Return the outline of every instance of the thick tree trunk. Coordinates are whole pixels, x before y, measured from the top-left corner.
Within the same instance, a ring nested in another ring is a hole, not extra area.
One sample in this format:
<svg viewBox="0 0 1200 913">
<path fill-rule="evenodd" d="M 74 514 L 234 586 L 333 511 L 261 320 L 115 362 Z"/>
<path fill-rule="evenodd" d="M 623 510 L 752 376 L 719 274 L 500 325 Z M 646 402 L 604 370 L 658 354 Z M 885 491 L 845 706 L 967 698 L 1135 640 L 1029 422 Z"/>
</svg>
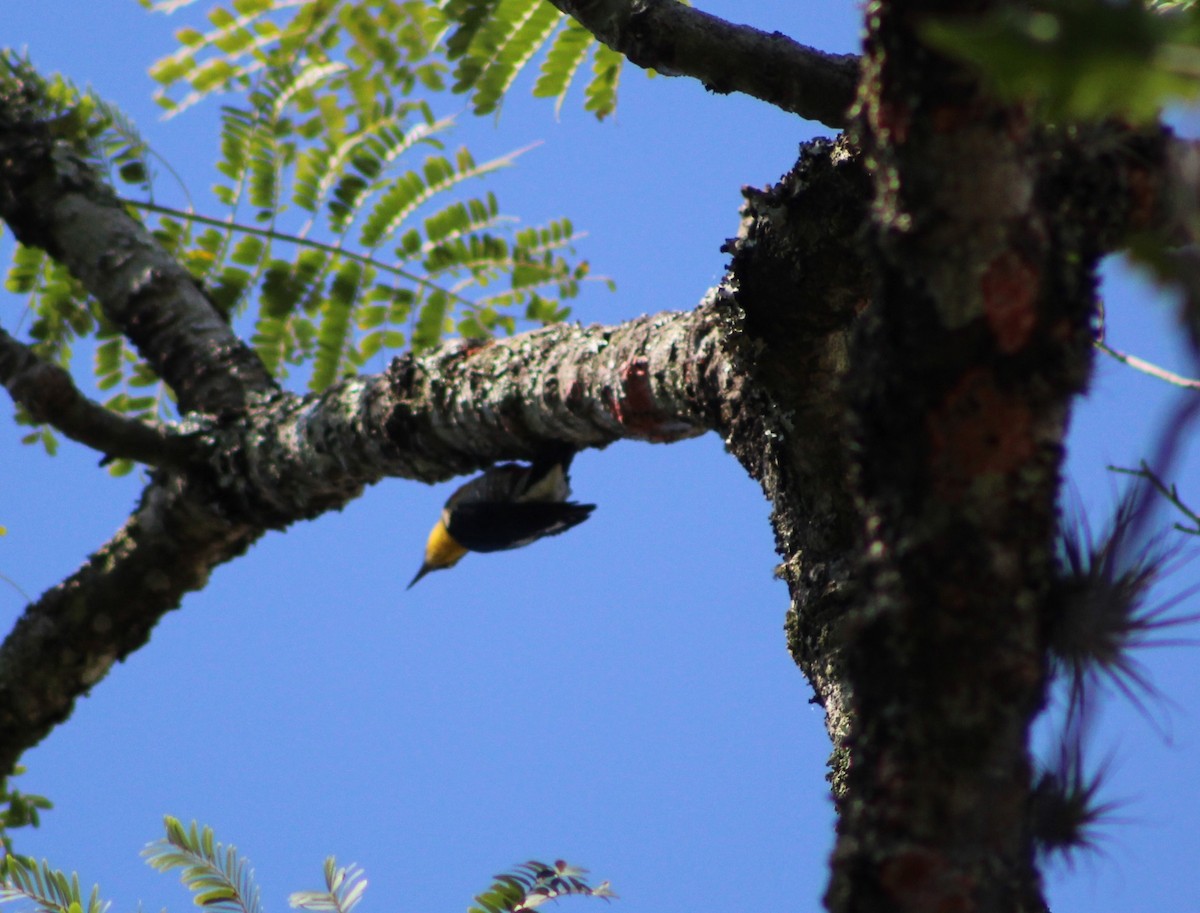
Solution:
<svg viewBox="0 0 1200 913">
<path fill-rule="evenodd" d="M 1069 404 L 1088 378 L 1097 243 L 1058 221 L 1040 184 L 1047 159 L 1027 111 L 990 100 L 973 75 L 924 49 L 914 31 L 919 16 L 940 11 L 906 3 L 877 7 L 870 16 L 858 120 L 864 145 L 876 168 L 868 250 L 878 287 L 850 358 L 855 484 L 864 539 L 846 632 L 847 689 L 851 694 L 850 763 L 828 903 L 833 911 L 945 909 L 1011 911 L 1044 909 L 1028 820 L 1031 772 L 1028 727 L 1044 702 L 1047 672 L 1043 625 L 1055 569 L 1056 500 Z"/>
</svg>

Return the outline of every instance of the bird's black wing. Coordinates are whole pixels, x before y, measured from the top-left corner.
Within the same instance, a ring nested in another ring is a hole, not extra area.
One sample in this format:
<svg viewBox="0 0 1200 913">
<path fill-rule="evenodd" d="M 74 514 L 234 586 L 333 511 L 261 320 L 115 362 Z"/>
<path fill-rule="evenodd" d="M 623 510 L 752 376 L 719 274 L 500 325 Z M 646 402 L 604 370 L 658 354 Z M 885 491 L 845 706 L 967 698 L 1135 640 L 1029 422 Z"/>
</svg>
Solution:
<svg viewBox="0 0 1200 913">
<path fill-rule="evenodd" d="M 596 505 L 570 502 L 530 502 L 504 503 L 482 502 L 456 506 L 451 514 L 448 530 L 451 536 L 464 547 L 474 552 L 493 552 L 521 547 L 546 536 L 559 534 L 587 519 Z"/>
</svg>

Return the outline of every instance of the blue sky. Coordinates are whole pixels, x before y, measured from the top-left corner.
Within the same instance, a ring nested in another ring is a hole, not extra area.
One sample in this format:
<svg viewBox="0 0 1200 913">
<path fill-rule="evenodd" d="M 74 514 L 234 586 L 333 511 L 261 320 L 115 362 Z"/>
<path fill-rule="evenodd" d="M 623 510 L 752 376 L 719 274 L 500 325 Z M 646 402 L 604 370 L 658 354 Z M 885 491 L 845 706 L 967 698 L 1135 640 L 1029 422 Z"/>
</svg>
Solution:
<svg viewBox="0 0 1200 913">
<path fill-rule="evenodd" d="M 508 555 L 476 556 L 406 592 L 429 527 L 451 487 L 382 482 L 344 510 L 266 537 L 160 623 L 149 646 L 112 671 L 64 725 L 24 759 L 31 770 L 18 785 L 57 802 L 40 831 L 19 835 L 19 847 L 99 884 L 117 911 L 190 907 L 182 888 L 142 864 L 137 851 L 160 834 L 162 814 L 201 820 L 251 858 L 269 911 L 285 911 L 288 892 L 317 887 L 325 855 L 364 866 L 371 884 L 362 909 L 417 913 L 462 909 L 495 873 L 530 857 L 567 859 L 614 883 L 622 910 L 819 909 L 833 824 L 823 776 L 829 747 L 810 689 L 788 658 L 781 629 L 788 596 L 778 581 L 766 501 L 714 436 L 668 447 L 628 443 L 579 455 L 572 475 L 577 496 L 600 506 L 591 520 L 569 534 Z M 499 121 L 465 116 L 458 135 L 480 157 L 543 141 L 494 183 L 502 208 L 532 223 L 567 214 L 588 235 L 577 248 L 619 291 L 588 290 L 573 316 L 605 324 L 650 311 L 691 308 L 723 272 L 722 240 L 736 232 L 740 186 L 770 184 L 792 165 L 798 143 L 823 131 L 745 98 L 713 96 L 687 80 L 653 79 L 628 71 L 615 120 L 597 125 L 574 98 L 556 121 L 551 106 L 514 95 Z M 1157 729 L 1120 698 L 1105 709 L 1096 754 L 1113 756 L 1108 796 L 1125 802 L 1097 854 L 1051 872 L 1056 911 L 1188 910 L 1194 905 L 1200 689 L 1188 649 L 1157 649 L 1142 657 L 1162 695 Z M 145 68 L 172 48 L 171 31 L 202 13 L 202 4 L 171 17 L 149 15 L 132 0 L 45 0 L 6 7 L 4 40 L 119 103 L 201 199 L 212 175 L 215 107 L 209 104 L 167 123 L 158 121 Z M 34 595 L 72 571 L 127 515 L 141 487 L 137 478 L 110 479 L 90 451 L 66 442 L 54 460 L 19 444 L 21 430 L 1 420 L 0 447 L 8 471 L 0 493 L 0 572 Z M 1145 454 L 1177 392 L 1104 358 L 1072 426 L 1069 472 L 1095 528 L 1102 527 L 1121 483 L 1104 467 L 1133 464 Z M 1112 344 L 1180 371 L 1194 371 L 1175 333 L 1169 304 L 1117 267 L 1105 284 Z M 854 51 L 858 24 L 853 4 L 709 3 L 705 8 L 835 51 Z M 7 627 L 22 609 L 21 596 L 0 583 L 0 622 Z M 1191 458 L 1177 474 L 1182 492 L 1200 505 Z M 13 331 L 23 305 L 0 298 L 0 325 Z M 1164 585 L 1167 596 L 1196 580 L 1194 563 Z"/>
</svg>

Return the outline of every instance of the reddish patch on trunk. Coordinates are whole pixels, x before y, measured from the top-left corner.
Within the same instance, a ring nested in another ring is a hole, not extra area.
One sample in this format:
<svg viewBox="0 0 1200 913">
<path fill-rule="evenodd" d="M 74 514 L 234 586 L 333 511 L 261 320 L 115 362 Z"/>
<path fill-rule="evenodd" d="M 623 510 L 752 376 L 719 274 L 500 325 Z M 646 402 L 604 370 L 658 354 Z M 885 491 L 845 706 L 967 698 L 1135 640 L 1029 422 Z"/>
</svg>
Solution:
<svg viewBox="0 0 1200 913">
<path fill-rule="evenodd" d="M 490 347 L 494 344 L 495 339 L 471 338 L 463 338 L 461 352 L 465 357 L 469 357 L 474 354 Z"/>
<path fill-rule="evenodd" d="M 665 417 L 656 406 L 652 392 L 648 364 L 645 359 L 637 359 L 626 365 L 622 373 L 621 395 L 607 397 L 610 409 L 621 424 L 636 435 L 652 440 L 663 441 L 674 439 Z"/>
<path fill-rule="evenodd" d="M 1027 344 L 1037 322 L 1037 300 L 1039 273 L 1022 257 L 1011 251 L 1006 251 L 992 261 L 984 273 L 981 284 L 985 317 L 1000 351 L 1005 354 L 1014 354 Z"/>
<path fill-rule="evenodd" d="M 584 399 L 585 387 L 582 381 L 576 377 L 573 381 L 565 396 L 565 404 L 573 411 L 579 408 L 583 405 Z"/>
<path fill-rule="evenodd" d="M 895 852 L 882 862 L 880 869 L 880 882 L 900 910 L 925 911 L 929 913 L 966 913 L 976 908 L 971 896 L 975 881 L 968 875 L 955 869 L 942 854 L 919 846 L 912 846 Z"/>
<path fill-rule="evenodd" d="M 944 497 L 956 501 L 978 477 L 991 474 L 1006 475 L 1018 470 L 1035 456 L 1036 449 L 1033 433 L 1033 417 L 1029 407 L 1023 400 L 996 387 L 993 379 L 984 369 L 975 369 L 964 375 L 927 419 L 926 423 L 930 452 L 930 468 L 935 490 Z"/>
</svg>

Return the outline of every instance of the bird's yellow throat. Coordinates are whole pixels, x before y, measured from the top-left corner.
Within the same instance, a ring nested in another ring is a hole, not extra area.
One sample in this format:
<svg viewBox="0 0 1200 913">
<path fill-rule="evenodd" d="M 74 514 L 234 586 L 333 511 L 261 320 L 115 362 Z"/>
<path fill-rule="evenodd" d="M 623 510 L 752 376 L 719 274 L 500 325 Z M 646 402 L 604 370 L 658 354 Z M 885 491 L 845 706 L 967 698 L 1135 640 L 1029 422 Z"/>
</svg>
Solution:
<svg viewBox="0 0 1200 913">
<path fill-rule="evenodd" d="M 469 551 L 450 535 L 443 519 L 439 519 L 438 523 L 433 528 L 427 541 L 425 557 L 425 565 L 431 569 L 438 569 L 449 568 L 455 564 Z"/>
</svg>

